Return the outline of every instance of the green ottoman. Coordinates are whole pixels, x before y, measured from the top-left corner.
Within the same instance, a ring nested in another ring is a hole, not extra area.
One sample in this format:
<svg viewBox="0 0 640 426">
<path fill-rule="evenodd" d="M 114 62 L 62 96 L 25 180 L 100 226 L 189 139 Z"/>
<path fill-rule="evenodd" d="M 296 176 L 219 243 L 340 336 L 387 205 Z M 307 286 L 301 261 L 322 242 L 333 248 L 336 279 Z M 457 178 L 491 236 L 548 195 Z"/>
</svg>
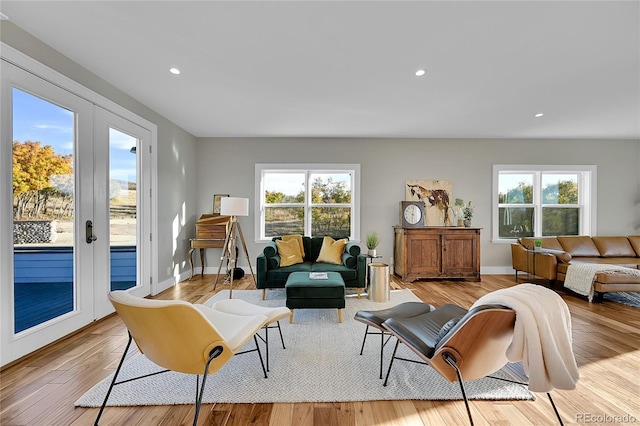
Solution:
<svg viewBox="0 0 640 426">
<path fill-rule="evenodd" d="M 341 324 L 342 321 L 342 311 L 345 307 L 345 285 L 341 275 L 337 272 L 327 272 L 327 279 L 311 279 L 308 272 L 293 272 L 289 276 L 285 285 L 286 293 L 286 306 L 291 310 L 290 319 L 290 323 L 293 323 L 294 309 L 338 309 L 338 319 Z"/>
</svg>

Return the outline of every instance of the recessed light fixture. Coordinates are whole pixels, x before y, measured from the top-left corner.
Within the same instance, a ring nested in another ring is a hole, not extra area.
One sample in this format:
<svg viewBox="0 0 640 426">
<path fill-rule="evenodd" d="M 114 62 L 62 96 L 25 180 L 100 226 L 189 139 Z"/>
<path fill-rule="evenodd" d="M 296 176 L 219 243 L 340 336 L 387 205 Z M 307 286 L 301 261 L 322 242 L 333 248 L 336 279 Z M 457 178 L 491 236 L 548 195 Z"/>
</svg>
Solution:
<svg viewBox="0 0 640 426">
<path fill-rule="evenodd" d="M 538 113 L 534 115 L 535 118 L 539 118 L 545 115 L 542 113 Z"/>
<path fill-rule="evenodd" d="M 170 68 L 170 72 L 175 75 L 179 75 L 181 73 L 179 69 L 175 68 Z"/>
<path fill-rule="evenodd" d="M 420 69 L 415 72 L 416 77 L 417 76 L 422 76 L 426 74 L 426 70 L 424 69 Z"/>
</svg>

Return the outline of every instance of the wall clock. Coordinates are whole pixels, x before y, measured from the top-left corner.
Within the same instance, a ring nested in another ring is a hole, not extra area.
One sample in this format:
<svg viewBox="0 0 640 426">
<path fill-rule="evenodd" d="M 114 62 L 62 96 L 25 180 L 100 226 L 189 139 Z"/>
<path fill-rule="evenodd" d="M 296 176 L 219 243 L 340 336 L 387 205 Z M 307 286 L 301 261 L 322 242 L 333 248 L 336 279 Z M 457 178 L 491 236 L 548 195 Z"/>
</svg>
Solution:
<svg viewBox="0 0 640 426">
<path fill-rule="evenodd" d="M 425 216 L 424 203 L 420 201 L 400 201 L 400 222 L 402 227 L 423 227 L 425 222 Z"/>
</svg>

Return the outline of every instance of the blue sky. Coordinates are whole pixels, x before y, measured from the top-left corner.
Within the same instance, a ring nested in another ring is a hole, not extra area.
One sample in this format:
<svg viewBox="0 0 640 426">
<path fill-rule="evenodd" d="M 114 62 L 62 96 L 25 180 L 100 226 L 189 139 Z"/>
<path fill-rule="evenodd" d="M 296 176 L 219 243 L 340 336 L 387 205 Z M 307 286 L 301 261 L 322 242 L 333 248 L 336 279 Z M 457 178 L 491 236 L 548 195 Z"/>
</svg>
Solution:
<svg viewBox="0 0 640 426">
<path fill-rule="evenodd" d="M 35 96 L 14 88 L 13 93 L 13 139 L 22 142 L 26 141 L 41 142 L 42 146 L 51 145 L 57 154 L 73 154 L 74 128 L 74 116 L 73 112 Z M 111 128 L 110 133 L 110 175 L 111 179 L 135 181 L 136 169 L 136 156 L 130 153 L 130 148 L 136 145 L 136 139 Z"/>
<path fill-rule="evenodd" d="M 302 190 L 304 189 L 305 177 L 306 172 L 269 172 L 266 176 L 264 183 L 264 189 L 267 191 L 281 192 L 287 195 L 295 196 Z M 351 182 L 349 173 L 313 173 L 310 178 L 312 180 L 317 177 L 321 177 L 325 183 L 330 177 L 335 182 L 344 182 L 346 190 L 350 190 Z"/>
</svg>

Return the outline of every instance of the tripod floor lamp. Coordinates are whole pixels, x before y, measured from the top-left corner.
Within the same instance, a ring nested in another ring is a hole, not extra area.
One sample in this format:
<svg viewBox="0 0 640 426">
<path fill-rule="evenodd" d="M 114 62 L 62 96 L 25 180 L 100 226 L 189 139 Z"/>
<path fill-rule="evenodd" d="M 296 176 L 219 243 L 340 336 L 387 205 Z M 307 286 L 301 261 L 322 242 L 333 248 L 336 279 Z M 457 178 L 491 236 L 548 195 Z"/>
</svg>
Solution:
<svg viewBox="0 0 640 426">
<path fill-rule="evenodd" d="M 231 222 L 225 240 L 214 287 L 215 292 L 222 267 L 224 261 L 227 260 L 227 275 L 230 286 L 230 291 L 229 298 L 232 298 L 233 278 L 237 260 L 236 238 L 239 237 L 255 284 L 255 277 L 249 256 L 246 244 L 240 224 L 237 218 L 239 216 L 249 216 L 249 198 L 227 197 L 221 198 L 220 215 L 231 216 Z"/>
</svg>

